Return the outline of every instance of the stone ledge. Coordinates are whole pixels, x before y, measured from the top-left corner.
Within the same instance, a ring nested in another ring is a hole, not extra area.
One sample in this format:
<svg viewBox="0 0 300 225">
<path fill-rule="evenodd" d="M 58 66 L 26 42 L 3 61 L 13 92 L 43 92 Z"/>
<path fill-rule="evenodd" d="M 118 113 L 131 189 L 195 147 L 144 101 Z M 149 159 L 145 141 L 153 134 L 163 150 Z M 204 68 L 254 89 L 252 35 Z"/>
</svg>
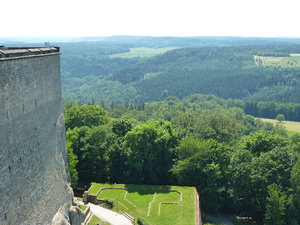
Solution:
<svg viewBox="0 0 300 225">
<path fill-rule="evenodd" d="M 47 56 L 56 55 L 60 55 L 60 52 L 56 52 L 54 53 L 43 54 L 35 55 L 27 55 L 14 57 L 2 58 L 0 56 L 0 61 L 6 61 L 11 60 L 22 59 L 27 58 L 40 57 Z"/>
<path fill-rule="evenodd" d="M 33 57 L 57 54 L 60 54 L 60 50 L 59 47 L 52 47 L 32 48 L 28 48 L 0 47 L 0 60 L 6 60 L 24 58 Z"/>
</svg>

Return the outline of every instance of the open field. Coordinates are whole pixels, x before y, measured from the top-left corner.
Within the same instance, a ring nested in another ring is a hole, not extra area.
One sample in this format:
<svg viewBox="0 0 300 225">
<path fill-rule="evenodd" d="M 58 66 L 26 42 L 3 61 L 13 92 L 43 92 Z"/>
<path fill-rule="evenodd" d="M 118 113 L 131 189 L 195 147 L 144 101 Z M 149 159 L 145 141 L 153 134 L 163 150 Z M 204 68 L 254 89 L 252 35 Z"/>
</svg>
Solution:
<svg viewBox="0 0 300 225">
<path fill-rule="evenodd" d="M 168 51 L 176 49 L 178 47 L 173 47 L 157 48 L 139 47 L 137 48 L 132 48 L 131 47 L 130 52 L 126 53 L 114 54 L 110 55 L 111 58 L 127 58 L 144 57 L 150 57 L 167 52 Z"/>
<path fill-rule="evenodd" d="M 284 126 L 286 130 L 289 135 L 293 135 L 299 133 L 300 135 L 300 122 L 290 121 L 282 121 L 280 124 Z M 278 120 L 273 119 L 269 119 L 261 118 L 261 120 L 265 122 L 269 122 L 275 125 L 277 122 L 278 124 Z"/>
<path fill-rule="evenodd" d="M 274 57 L 258 56 L 254 56 L 254 60 L 257 65 L 258 65 L 261 63 L 262 66 L 270 66 L 279 67 L 277 66 L 284 67 L 300 67 L 300 59 L 299 54 L 291 54 L 291 56 L 289 57 Z"/>
<path fill-rule="evenodd" d="M 195 187 L 171 186 L 145 185 L 133 185 L 117 184 L 113 185 L 109 184 L 103 184 L 93 183 L 89 190 L 89 194 L 96 194 L 100 189 L 105 187 L 120 188 L 126 188 L 126 190 L 118 189 L 106 189 L 101 191 L 97 198 L 99 200 L 104 199 L 108 199 L 114 202 L 113 210 L 119 213 L 126 212 L 135 218 L 142 218 L 151 225 L 167 225 L 171 224 L 186 225 L 190 225 L 195 224 Z M 170 192 L 170 190 L 176 190 L 179 192 Z"/>
</svg>

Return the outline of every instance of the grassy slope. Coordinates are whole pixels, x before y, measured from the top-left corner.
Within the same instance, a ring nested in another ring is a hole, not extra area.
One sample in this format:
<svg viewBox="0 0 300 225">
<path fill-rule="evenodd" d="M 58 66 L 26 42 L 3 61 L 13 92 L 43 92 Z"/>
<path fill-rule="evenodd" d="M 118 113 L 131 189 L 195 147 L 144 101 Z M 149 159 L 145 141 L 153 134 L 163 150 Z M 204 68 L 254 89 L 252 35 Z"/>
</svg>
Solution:
<svg viewBox="0 0 300 225">
<path fill-rule="evenodd" d="M 300 133 L 300 122 L 290 121 L 282 121 L 280 124 L 284 126 L 287 131 L 288 135 L 290 136 L 298 133 L 299 135 Z M 278 121 L 274 119 L 268 119 L 262 118 L 262 121 L 267 122 L 269 122 L 275 125 L 275 124 L 279 122 Z"/>
<path fill-rule="evenodd" d="M 284 85 L 287 78 L 281 79 L 273 83 L 273 80 L 279 79 L 275 72 L 275 79 L 270 79 L 273 75 L 268 69 L 263 70 L 254 64 L 261 60 L 263 66 L 287 67 L 295 69 L 300 67 L 300 56 L 280 57 L 258 57 L 254 62 L 252 53 L 248 55 L 248 50 L 240 56 L 235 51 L 228 53 L 227 51 L 213 48 L 211 50 L 207 49 L 177 49 L 172 54 L 167 53 L 158 60 L 147 58 L 165 52 L 175 48 L 171 47 L 161 48 L 137 47 L 139 48 L 131 48 L 130 52 L 114 54 L 108 56 L 122 61 L 129 58 L 144 57 L 143 60 L 129 65 L 128 68 L 137 68 L 132 74 L 138 74 L 137 70 L 143 73 L 143 66 L 146 66 L 146 74 L 142 80 L 137 79 L 127 85 L 114 81 L 102 79 L 71 89 L 64 91 L 63 95 L 64 99 L 70 98 L 81 99 L 84 103 L 93 98 L 99 104 L 102 99 L 109 105 L 112 101 L 116 104 L 130 101 L 143 102 L 161 100 L 163 91 L 167 90 L 169 95 L 173 95 L 181 98 L 194 93 L 213 94 L 225 98 L 241 98 L 249 95 L 250 100 L 259 101 L 272 101 L 274 98 L 278 100 L 295 102 L 300 98 L 288 96 L 295 96 L 296 91 L 294 86 L 289 85 Z M 132 70 L 124 70 L 120 77 L 131 77 Z M 107 69 L 115 68 L 115 63 L 105 65 L 100 62 L 100 65 Z M 74 81 L 74 85 L 80 86 L 80 81 Z M 114 70 L 110 70 L 110 75 L 117 72 Z M 127 68 L 121 63 L 119 68 Z M 154 71 L 148 71 L 151 67 Z M 266 96 L 271 96 L 269 100 Z M 119 81 L 124 79 L 118 78 Z M 264 93 L 271 93 L 267 95 Z"/>
<path fill-rule="evenodd" d="M 195 211 L 194 187 L 170 186 L 139 185 L 130 185 L 118 184 L 114 185 L 106 184 L 99 184 L 93 183 L 89 190 L 89 194 L 96 194 L 101 187 L 127 187 L 128 189 L 127 200 L 124 200 L 125 190 L 105 190 L 99 194 L 98 199 L 109 199 L 115 201 L 113 210 L 120 213 L 127 212 L 131 215 L 136 218 L 140 217 L 147 221 L 151 225 L 170 225 L 168 224 L 189 225 L 194 224 Z M 150 217 L 147 216 L 149 203 L 153 200 L 154 192 L 156 188 L 165 189 L 177 189 L 183 193 L 183 200 L 179 204 L 173 205 L 162 205 L 160 215 L 158 215 L 159 203 L 162 202 L 180 202 L 180 194 L 171 192 L 169 193 L 157 193 L 155 199 L 151 206 Z M 117 204 L 115 200 L 117 200 L 129 209 L 128 210 L 121 205 Z"/>
<path fill-rule="evenodd" d="M 144 57 L 151 57 L 160 54 L 164 53 L 171 50 L 176 49 L 176 47 L 155 48 L 142 47 L 138 47 L 136 48 L 131 48 L 129 53 L 125 53 L 115 54 L 110 55 L 111 58 L 127 58 Z"/>
</svg>

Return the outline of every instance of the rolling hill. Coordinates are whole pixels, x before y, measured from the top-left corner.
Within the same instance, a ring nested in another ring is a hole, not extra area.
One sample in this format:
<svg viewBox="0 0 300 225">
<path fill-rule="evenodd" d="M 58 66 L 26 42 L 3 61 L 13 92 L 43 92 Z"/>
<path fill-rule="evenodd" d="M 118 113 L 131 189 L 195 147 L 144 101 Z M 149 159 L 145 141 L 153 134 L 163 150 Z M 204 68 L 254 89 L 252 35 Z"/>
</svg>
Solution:
<svg viewBox="0 0 300 225">
<path fill-rule="evenodd" d="M 97 55 L 94 51 L 78 56 L 71 55 L 62 60 L 63 68 L 63 95 L 64 99 L 74 98 L 86 102 L 92 99 L 97 103 L 103 101 L 107 103 L 143 102 L 163 100 L 166 96 L 174 96 L 181 98 L 195 93 L 212 94 L 224 98 L 242 99 L 246 101 L 270 101 L 299 103 L 300 95 L 299 89 L 300 85 L 300 66 L 296 63 L 292 67 L 290 64 L 299 60 L 297 55 L 292 56 L 292 61 L 290 54 L 300 52 L 300 45 L 288 44 L 284 45 L 251 45 L 224 47 L 201 47 L 187 48 L 179 47 L 172 50 L 171 46 L 162 49 L 141 47 L 127 49 L 123 49 L 123 53 L 111 51 L 104 51 L 110 55 Z M 278 57 L 281 63 L 269 64 L 267 58 L 272 57 L 275 62 Z"/>
</svg>

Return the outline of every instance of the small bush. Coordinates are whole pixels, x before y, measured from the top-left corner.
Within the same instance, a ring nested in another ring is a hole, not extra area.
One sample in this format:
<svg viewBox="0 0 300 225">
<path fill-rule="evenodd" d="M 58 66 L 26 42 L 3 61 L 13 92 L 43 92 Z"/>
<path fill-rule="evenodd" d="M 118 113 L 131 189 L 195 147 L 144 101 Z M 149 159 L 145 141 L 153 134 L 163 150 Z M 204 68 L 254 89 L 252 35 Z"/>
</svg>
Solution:
<svg viewBox="0 0 300 225">
<path fill-rule="evenodd" d="M 138 218 L 137 221 L 138 225 L 149 225 L 144 219 L 140 218 Z"/>
<path fill-rule="evenodd" d="M 104 199 L 103 202 L 105 207 L 109 208 L 109 209 L 113 208 L 114 204 L 113 201 L 106 199 Z"/>
</svg>

